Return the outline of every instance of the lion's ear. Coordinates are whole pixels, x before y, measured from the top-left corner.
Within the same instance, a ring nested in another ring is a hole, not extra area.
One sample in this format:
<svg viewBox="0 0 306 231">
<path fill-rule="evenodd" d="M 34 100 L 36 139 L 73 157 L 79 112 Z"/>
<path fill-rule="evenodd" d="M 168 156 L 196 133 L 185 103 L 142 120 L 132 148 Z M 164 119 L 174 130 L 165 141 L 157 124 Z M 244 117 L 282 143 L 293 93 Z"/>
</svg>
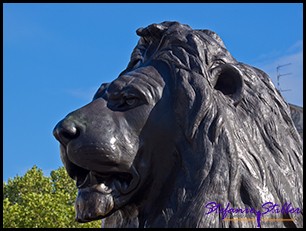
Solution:
<svg viewBox="0 0 306 231">
<path fill-rule="evenodd" d="M 233 102 L 235 106 L 241 101 L 243 93 L 243 76 L 240 70 L 233 65 L 231 64 L 222 64 L 212 70 L 211 75 L 212 73 L 213 84 L 214 88 L 233 100 Z"/>
</svg>

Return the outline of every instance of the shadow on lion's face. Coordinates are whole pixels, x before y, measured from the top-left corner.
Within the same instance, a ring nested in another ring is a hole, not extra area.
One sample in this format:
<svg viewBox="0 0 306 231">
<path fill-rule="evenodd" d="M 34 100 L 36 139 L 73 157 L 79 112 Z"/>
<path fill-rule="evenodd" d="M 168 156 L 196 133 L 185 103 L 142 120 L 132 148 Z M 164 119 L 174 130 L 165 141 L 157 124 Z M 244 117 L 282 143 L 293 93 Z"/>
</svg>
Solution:
<svg viewBox="0 0 306 231">
<path fill-rule="evenodd" d="M 171 108 L 171 103 L 168 90 L 161 75 L 165 74 L 150 65 L 120 75 L 117 79 L 108 84 L 103 84 L 95 95 L 91 103 L 71 113 L 58 123 L 54 130 L 54 134 L 61 144 L 61 158 L 70 176 L 76 180 L 79 191 L 76 203 L 77 221 L 85 222 L 106 217 L 132 200 L 137 200 L 136 193 L 139 197 L 141 187 L 146 183 L 148 175 L 153 173 L 160 180 L 167 175 L 168 168 L 174 163 L 171 156 L 159 156 L 155 154 L 172 153 L 175 136 L 175 125 L 172 120 L 173 116 Z M 158 169 L 147 169 L 152 166 L 158 166 Z M 163 162 L 159 163 L 162 158 Z"/>
<path fill-rule="evenodd" d="M 61 144 L 61 158 L 68 173 L 77 182 L 78 194 L 75 205 L 77 222 L 86 222 L 102 218 L 104 227 L 259 227 L 255 219 L 245 222 L 225 221 L 217 214 L 207 215 L 206 203 L 214 202 L 222 204 L 227 203 L 242 209 L 247 208 L 262 209 L 261 205 L 268 201 L 280 204 L 289 202 L 295 207 L 302 207 L 302 143 L 291 118 L 289 108 L 269 78 L 263 71 L 235 60 L 228 51 L 220 37 L 214 32 L 207 30 L 193 30 L 189 26 L 174 22 L 164 22 L 136 30 L 140 39 L 132 54 L 128 66 L 113 82 L 101 85 L 91 103 L 69 114 L 55 126 L 54 134 Z M 290 222 L 263 222 L 262 227 L 302 227 L 303 216 L 289 214 L 294 220 Z M 265 216 L 269 219 L 279 219 L 279 214 L 273 213 Z M 253 214 L 247 214 L 248 218 L 252 218 Z"/>
</svg>

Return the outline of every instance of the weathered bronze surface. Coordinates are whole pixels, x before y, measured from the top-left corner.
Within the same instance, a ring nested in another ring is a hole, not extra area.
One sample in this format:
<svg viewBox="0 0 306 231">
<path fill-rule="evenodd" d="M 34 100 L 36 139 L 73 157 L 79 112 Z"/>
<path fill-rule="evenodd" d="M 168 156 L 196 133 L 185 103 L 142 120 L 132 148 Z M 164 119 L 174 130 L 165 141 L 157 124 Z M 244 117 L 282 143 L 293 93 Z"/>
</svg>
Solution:
<svg viewBox="0 0 306 231">
<path fill-rule="evenodd" d="M 54 134 L 61 144 L 61 158 L 68 173 L 76 181 L 79 192 L 76 201 L 76 221 L 86 222 L 102 218 L 102 227 L 302 227 L 303 216 L 298 212 L 303 206 L 302 140 L 295 127 L 287 104 L 264 72 L 234 59 L 216 33 L 208 30 L 194 30 L 188 26 L 175 22 L 164 22 L 160 24 L 153 24 L 137 30 L 140 39 L 132 54 L 127 68 L 112 82 L 102 84 L 89 104 L 69 114 L 55 126 Z M 245 212 L 224 214 L 220 208 L 228 205 L 232 208 L 253 209 L 249 214 Z M 213 203 L 220 204 L 219 209 L 209 213 Z M 278 205 L 266 213 L 268 202 Z M 261 215 L 253 211 L 262 211 Z"/>
<path fill-rule="evenodd" d="M 297 130 L 303 140 L 303 108 L 296 105 L 290 104 L 289 105 L 292 119 L 297 129 Z"/>
</svg>

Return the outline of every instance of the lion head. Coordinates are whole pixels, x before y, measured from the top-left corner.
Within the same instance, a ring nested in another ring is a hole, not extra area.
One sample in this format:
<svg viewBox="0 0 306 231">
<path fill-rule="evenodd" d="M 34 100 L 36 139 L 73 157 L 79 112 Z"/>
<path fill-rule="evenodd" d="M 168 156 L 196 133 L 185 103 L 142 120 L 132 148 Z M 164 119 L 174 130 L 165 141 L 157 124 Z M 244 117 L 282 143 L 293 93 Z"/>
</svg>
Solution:
<svg viewBox="0 0 306 231">
<path fill-rule="evenodd" d="M 61 144 L 61 158 L 68 173 L 76 182 L 78 189 L 78 194 L 75 205 L 77 222 L 86 222 L 102 218 L 103 227 L 258 227 L 256 220 L 225 221 L 219 213 L 208 214 L 206 205 L 212 202 L 237 208 L 247 208 L 262 209 L 261 205 L 269 201 L 279 205 L 289 203 L 294 208 L 303 208 L 302 181 L 302 142 L 291 119 L 289 108 L 266 74 L 261 70 L 235 60 L 226 48 L 220 37 L 210 30 L 194 30 L 188 26 L 175 22 L 164 22 L 160 24 L 153 24 L 137 30 L 140 39 L 132 54 L 127 68 L 112 82 L 102 84 L 89 104 L 67 115 L 54 129 L 54 134 Z M 286 220 L 275 222 L 261 222 L 261 227 L 302 227 L 302 214 L 269 212 L 264 218 L 281 218 Z M 254 214 L 243 214 L 242 217 L 254 217 Z M 227 216 L 234 219 L 236 214 L 231 213 Z"/>
</svg>

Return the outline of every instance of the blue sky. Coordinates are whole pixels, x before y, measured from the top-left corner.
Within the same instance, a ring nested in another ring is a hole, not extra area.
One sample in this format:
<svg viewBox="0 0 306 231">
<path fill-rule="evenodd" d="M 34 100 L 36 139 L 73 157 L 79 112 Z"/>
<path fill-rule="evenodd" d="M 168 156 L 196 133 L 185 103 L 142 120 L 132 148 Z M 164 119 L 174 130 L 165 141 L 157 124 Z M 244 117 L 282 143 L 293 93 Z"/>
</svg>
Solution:
<svg viewBox="0 0 306 231">
<path fill-rule="evenodd" d="M 128 63 L 130 55 L 138 40 L 135 30 L 150 24 L 166 21 L 177 21 L 189 25 L 195 29 L 209 29 L 218 33 L 231 53 L 237 60 L 257 67 L 268 73 L 276 85 L 276 66 L 291 63 L 291 64 L 280 69 L 280 74 L 292 73 L 280 78 L 281 89 L 292 89 L 282 93 L 287 102 L 303 106 L 303 57 L 302 53 L 303 45 L 303 11 L 301 3 L 292 3 L 252 4 L 248 3 L 186 4 L 163 3 L 141 4 L 136 3 L 98 4 L 28 4 L 3 4 L 3 11 L 3 93 L 4 130 L 3 141 L 3 176 L 5 181 L 17 175 L 21 176 L 34 165 L 43 169 L 45 176 L 62 165 L 59 154 L 59 145 L 51 133 L 57 122 L 70 112 L 90 102 L 93 95 L 102 82 L 108 82 L 116 78 Z"/>
</svg>

